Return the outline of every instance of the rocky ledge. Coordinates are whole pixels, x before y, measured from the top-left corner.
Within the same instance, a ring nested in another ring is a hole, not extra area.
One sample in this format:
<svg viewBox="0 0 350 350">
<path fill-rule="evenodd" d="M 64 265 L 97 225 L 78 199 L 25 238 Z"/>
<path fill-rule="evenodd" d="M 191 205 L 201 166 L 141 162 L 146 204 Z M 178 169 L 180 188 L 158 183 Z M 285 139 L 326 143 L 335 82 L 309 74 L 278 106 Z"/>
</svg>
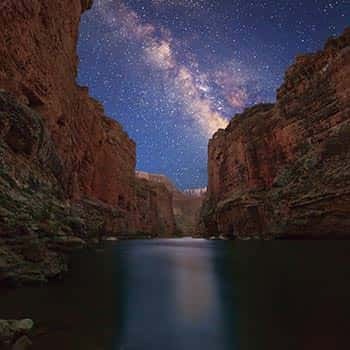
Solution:
<svg viewBox="0 0 350 350">
<path fill-rule="evenodd" d="M 202 209 L 202 222 L 208 235 L 221 234 L 232 237 L 350 237 L 350 55 L 350 28 L 338 38 L 333 38 L 328 41 L 322 51 L 297 57 L 295 64 L 290 67 L 285 76 L 285 81 L 277 93 L 277 100 L 276 104 L 258 105 L 234 117 L 227 128 L 216 133 L 209 144 L 209 180 L 208 197 Z"/>
</svg>

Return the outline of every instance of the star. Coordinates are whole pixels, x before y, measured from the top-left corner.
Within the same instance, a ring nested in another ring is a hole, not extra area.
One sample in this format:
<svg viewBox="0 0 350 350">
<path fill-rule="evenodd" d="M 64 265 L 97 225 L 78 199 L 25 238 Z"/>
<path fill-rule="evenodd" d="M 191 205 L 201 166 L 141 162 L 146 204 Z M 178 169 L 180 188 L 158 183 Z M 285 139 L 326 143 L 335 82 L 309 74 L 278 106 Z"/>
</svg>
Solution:
<svg viewBox="0 0 350 350">
<path fill-rule="evenodd" d="M 317 0 L 297 1 L 195 0 L 95 0 L 93 8 L 83 15 L 80 31 L 79 48 L 80 61 L 78 83 L 89 86 L 92 95 L 103 102 L 107 114 L 119 122 L 137 144 L 137 168 L 148 172 L 165 174 L 181 189 L 207 186 L 207 142 L 219 128 L 225 128 L 232 117 L 246 108 L 260 102 L 274 102 L 277 89 L 283 81 L 284 72 L 298 54 L 319 50 L 329 36 L 340 34 L 348 23 L 350 8 L 348 1 Z"/>
</svg>

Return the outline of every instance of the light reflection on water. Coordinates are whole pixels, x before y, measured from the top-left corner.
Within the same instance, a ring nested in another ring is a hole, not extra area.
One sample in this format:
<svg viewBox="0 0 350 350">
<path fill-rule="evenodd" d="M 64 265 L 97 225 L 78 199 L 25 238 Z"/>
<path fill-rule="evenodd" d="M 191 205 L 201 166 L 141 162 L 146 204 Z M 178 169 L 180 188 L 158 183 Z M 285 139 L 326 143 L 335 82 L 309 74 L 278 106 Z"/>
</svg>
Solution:
<svg viewBox="0 0 350 350">
<path fill-rule="evenodd" d="M 174 267 L 173 271 L 174 275 L 174 282 L 173 284 L 175 297 L 174 302 L 177 310 L 176 315 L 178 319 L 182 319 L 185 323 L 199 324 L 205 320 L 208 315 L 215 315 L 215 311 L 218 306 L 217 284 L 215 282 L 212 256 L 213 252 L 209 249 L 195 253 L 196 248 L 191 248 L 178 251 L 176 248 L 169 251 L 169 256 Z M 200 273 L 205 270 L 205 273 Z"/>
<path fill-rule="evenodd" d="M 125 326 L 122 334 L 120 348 L 127 349 L 205 349 L 234 349 L 225 332 L 225 324 L 218 291 L 218 284 L 215 278 L 214 263 L 215 249 L 205 240 L 175 239 L 171 240 L 159 240 L 155 242 L 131 245 L 128 251 L 123 257 L 126 261 L 122 264 L 128 267 L 127 277 L 125 282 L 128 290 Z"/>
</svg>

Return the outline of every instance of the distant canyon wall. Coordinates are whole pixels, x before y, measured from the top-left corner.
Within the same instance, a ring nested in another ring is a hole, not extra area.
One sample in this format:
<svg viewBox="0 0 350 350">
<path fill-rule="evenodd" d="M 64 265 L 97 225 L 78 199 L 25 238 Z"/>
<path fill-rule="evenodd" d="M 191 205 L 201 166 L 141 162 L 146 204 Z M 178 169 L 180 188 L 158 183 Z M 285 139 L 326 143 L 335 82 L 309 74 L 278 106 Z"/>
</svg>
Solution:
<svg viewBox="0 0 350 350">
<path fill-rule="evenodd" d="M 200 211 L 205 197 L 206 191 L 202 190 L 194 190 L 182 192 L 178 191 L 174 193 L 173 204 L 175 219 L 180 235 L 187 236 L 191 235 L 194 236 L 200 236 L 201 232 L 199 224 L 200 222 Z"/>
<path fill-rule="evenodd" d="M 166 206 L 163 204 L 163 208 L 171 206 L 172 214 L 175 220 L 176 234 L 180 236 L 200 235 L 199 229 L 200 215 L 200 211 L 206 192 L 206 188 L 200 189 L 195 189 L 184 191 L 179 191 L 176 187 L 165 175 L 153 174 L 137 171 L 137 177 L 146 181 L 148 181 L 154 184 L 161 184 L 166 188 L 168 193 L 171 193 L 171 203 Z M 170 211 L 167 209 L 168 216 Z"/>
<path fill-rule="evenodd" d="M 136 187 L 136 206 L 137 210 L 136 221 L 136 227 L 139 232 L 144 232 L 159 236 L 168 237 L 174 235 L 177 230 L 173 210 L 173 195 L 172 191 L 169 191 L 166 185 L 161 182 L 153 180 L 151 176 L 146 178 L 137 174 Z M 168 181 L 165 177 L 158 175 L 160 177 L 165 179 Z"/>
<path fill-rule="evenodd" d="M 341 37 L 329 39 L 322 51 L 297 57 L 296 62 L 287 70 L 284 83 L 278 90 L 276 103 L 255 106 L 234 117 L 226 129 L 218 131 L 210 141 L 208 173 L 209 177 L 208 196 L 202 210 L 201 219 L 207 235 L 222 234 L 232 237 L 242 236 L 291 237 L 325 237 L 350 236 L 350 29 L 347 29 Z"/>
</svg>

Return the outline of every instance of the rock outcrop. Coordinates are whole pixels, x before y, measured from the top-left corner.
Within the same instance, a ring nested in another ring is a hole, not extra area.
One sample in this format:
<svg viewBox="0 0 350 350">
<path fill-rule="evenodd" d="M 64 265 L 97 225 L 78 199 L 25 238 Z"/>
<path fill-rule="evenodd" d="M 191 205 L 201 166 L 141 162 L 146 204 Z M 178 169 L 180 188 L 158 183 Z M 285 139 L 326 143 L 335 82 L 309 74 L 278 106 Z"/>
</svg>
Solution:
<svg viewBox="0 0 350 350">
<path fill-rule="evenodd" d="M 285 81 L 278 91 L 276 103 L 255 106 L 234 117 L 227 128 L 216 133 L 209 144 L 209 178 L 208 197 L 202 209 L 202 221 L 208 234 L 222 234 L 233 237 L 242 236 L 305 237 L 337 237 L 350 235 L 350 29 L 347 29 L 341 37 L 330 39 L 322 51 L 298 57 L 295 63 L 286 71 Z"/>
</svg>

